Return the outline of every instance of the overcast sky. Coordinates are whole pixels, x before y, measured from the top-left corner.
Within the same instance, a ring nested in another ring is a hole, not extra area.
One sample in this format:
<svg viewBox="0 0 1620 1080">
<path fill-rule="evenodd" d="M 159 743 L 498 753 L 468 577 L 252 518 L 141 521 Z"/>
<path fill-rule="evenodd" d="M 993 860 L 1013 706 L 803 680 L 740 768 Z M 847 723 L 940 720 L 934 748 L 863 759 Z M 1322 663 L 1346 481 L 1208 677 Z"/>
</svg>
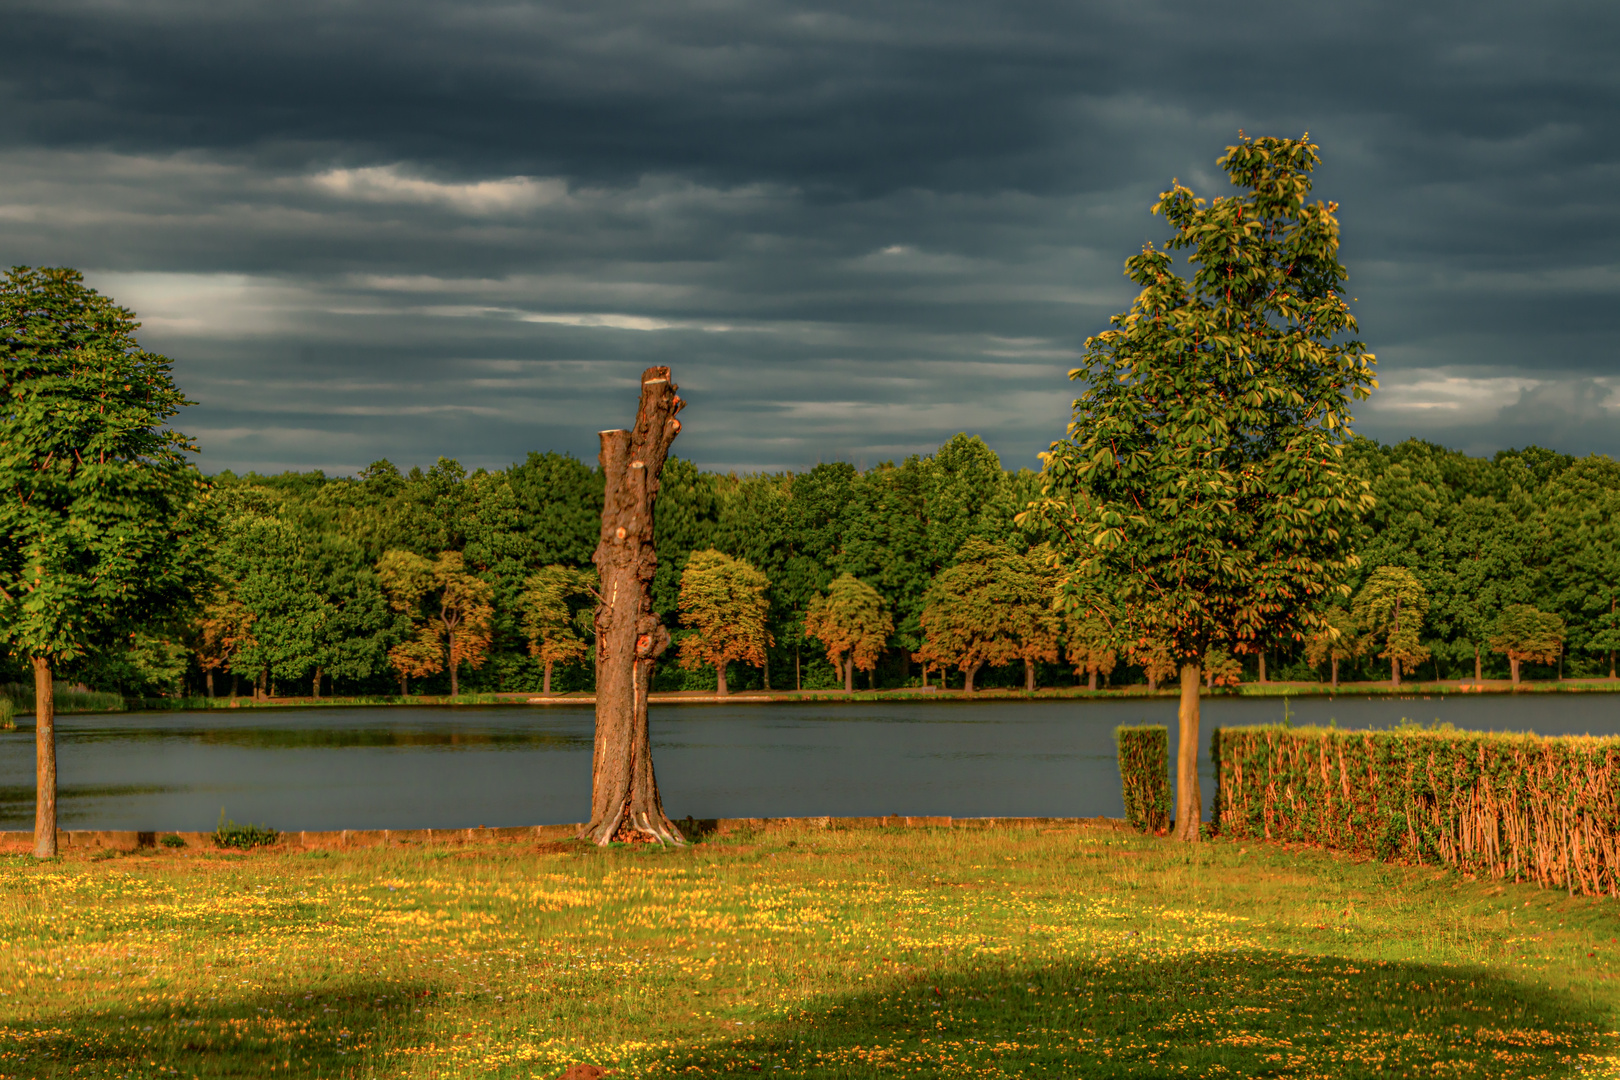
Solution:
<svg viewBox="0 0 1620 1080">
<path fill-rule="evenodd" d="M 0 262 L 73 266 L 143 319 L 142 344 L 173 357 L 179 383 L 195 401 L 178 425 L 201 441 L 203 470 L 357 469 L 374 460 L 502 466 L 540 449 L 595 459 L 597 430 L 630 423 L 641 368 L 667 362 L 689 403 L 676 452 L 708 468 L 779 469 L 844 458 L 865 466 L 932 449 L 958 430 L 980 434 L 1015 468 L 1062 435 L 1073 393 L 1065 377 L 1085 339 L 1131 299 L 1122 261 L 1166 229 L 1147 209 L 1174 176 L 1208 196 L 1230 190 L 1213 163 L 1238 133 L 1313 136 L 1324 158 L 1315 193 L 1342 204 L 1343 252 L 1364 340 L 1379 357 L 1380 392 L 1357 410 L 1357 430 L 1387 441 L 1416 435 L 1480 454 L 1533 442 L 1575 453 L 1620 451 L 1620 4 L 1088 2 L 678 3 L 289 2 L 8 0 L 0 81 Z"/>
</svg>

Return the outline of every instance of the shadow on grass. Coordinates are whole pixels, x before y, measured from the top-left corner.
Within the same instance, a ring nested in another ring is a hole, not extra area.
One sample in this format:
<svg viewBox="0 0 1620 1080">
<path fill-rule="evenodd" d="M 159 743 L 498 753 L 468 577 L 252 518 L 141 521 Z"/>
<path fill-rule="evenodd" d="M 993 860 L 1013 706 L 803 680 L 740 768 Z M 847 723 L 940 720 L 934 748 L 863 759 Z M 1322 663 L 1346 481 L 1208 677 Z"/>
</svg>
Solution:
<svg viewBox="0 0 1620 1080">
<path fill-rule="evenodd" d="M 51 1078 L 174 1075 L 207 1078 L 266 1077 L 330 1077 L 360 1074 L 369 1059 L 375 1074 L 379 1049 L 416 1044 L 437 994 L 429 985 L 362 981 L 318 991 L 272 993 L 141 1009 L 61 1015 L 41 1023 L 13 1022 L 0 1026 L 0 1076 Z"/>
<path fill-rule="evenodd" d="M 1238 951 L 1166 959 L 1098 958 L 1095 962 L 1036 967 L 984 965 L 890 977 L 869 992 L 819 1000 L 783 1018 L 722 1022 L 726 1037 L 702 1051 L 666 1057 L 661 1064 L 679 1074 L 763 1073 L 783 1077 L 952 1076 L 1151 1077 L 1185 1075 L 1382 1077 L 1452 1075 L 1500 1078 L 1573 1076 L 1608 1048 L 1606 1010 L 1563 991 L 1520 983 L 1484 969 Z"/>
</svg>

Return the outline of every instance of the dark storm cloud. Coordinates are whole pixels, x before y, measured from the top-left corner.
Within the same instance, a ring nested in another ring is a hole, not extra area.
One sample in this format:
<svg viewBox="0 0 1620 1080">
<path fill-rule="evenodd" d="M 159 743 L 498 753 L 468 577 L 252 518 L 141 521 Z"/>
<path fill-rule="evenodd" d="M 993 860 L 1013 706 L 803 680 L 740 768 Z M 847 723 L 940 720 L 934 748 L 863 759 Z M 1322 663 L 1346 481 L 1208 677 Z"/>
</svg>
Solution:
<svg viewBox="0 0 1620 1080">
<path fill-rule="evenodd" d="M 1062 432 L 1079 343 L 1129 300 L 1122 259 L 1165 230 L 1145 209 L 1173 175 L 1209 195 L 1224 191 L 1213 161 L 1236 133 L 1311 134 L 1324 148 L 1317 193 L 1338 201 L 1363 336 L 1380 358 L 1384 388 L 1360 413 L 1362 430 L 1386 439 L 1416 434 L 1478 451 L 1527 442 L 1620 453 L 1616 180 L 1620 180 L 1620 79 L 1611 60 L 1620 17 L 1610 5 L 961 4 L 263 4 L 10 4 L 0 80 L 0 256 L 9 262 L 75 264 L 146 320 L 145 343 L 175 356 L 207 468 L 356 467 L 376 457 L 498 464 L 547 447 L 594 455 L 594 430 L 627 422 L 640 368 L 670 362 L 692 405 L 680 452 L 710 466 L 784 467 L 840 456 L 867 463 L 929 449 L 959 429 L 978 432 L 1018 466 Z"/>
</svg>

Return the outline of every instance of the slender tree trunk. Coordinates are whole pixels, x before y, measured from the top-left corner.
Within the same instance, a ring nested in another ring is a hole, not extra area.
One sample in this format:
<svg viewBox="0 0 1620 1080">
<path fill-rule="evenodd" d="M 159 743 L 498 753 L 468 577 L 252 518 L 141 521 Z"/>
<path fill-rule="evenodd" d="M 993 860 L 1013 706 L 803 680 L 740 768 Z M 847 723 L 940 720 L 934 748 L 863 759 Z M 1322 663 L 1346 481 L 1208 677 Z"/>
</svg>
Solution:
<svg viewBox="0 0 1620 1080">
<path fill-rule="evenodd" d="M 974 692 L 974 683 L 977 673 L 982 666 L 982 663 L 973 663 L 965 670 L 965 679 L 963 693 L 970 694 Z"/>
<path fill-rule="evenodd" d="M 408 696 L 408 682 L 407 677 L 402 673 L 400 677 L 401 695 L 402 698 Z"/>
<path fill-rule="evenodd" d="M 1610 650 L 1608 655 L 1610 664 L 1609 678 L 1613 681 L 1616 677 L 1616 667 L 1615 658 L 1616 654 L 1614 650 Z"/>
<path fill-rule="evenodd" d="M 929 668 L 928 664 L 924 663 L 921 669 L 921 687 L 926 690 L 929 686 L 928 678 Z"/>
<path fill-rule="evenodd" d="M 645 370 L 634 430 L 601 431 L 599 460 L 606 483 L 599 543 L 593 558 L 599 573 L 601 602 L 596 611 L 597 670 L 591 818 L 578 835 L 599 844 L 635 839 L 681 844 L 685 839 L 663 812 L 651 757 L 646 705 L 655 661 L 667 648 L 671 637 L 651 607 L 650 589 L 657 565 L 654 547 L 654 505 L 668 449 L 681 426 L 675 415 L 683 405 L 666 366 Z"/>
<path fill-rule="evenodd" d="M 543 688 L 542 692 L 544 696 L 550 696 L 552 692 L 551 687 L 554 662 L 548 660 L 544 665 L 543 684 Z"/>
<path fill-rule="evenodd" d="M 1474 647 L 1475 673 L 1475 684 L 1477 685 L 1482 682 L 1482 667 L 1481 652 L 1477 643 Z M 1614 674 L 1611 670 L 1611 678 Z"/>
<path fill-rule="evenodd" d="M 322 669 L 318 666 L 315 670 L 313 681 L 313 698 L 320 699 L 321 684 L 323 675 Z"/>
<path fill-rule="evenodd" d="M 1330 659 L 1331 671 L 1331 683 L 1332 689 L 1337 690 L 1339 681 L 1339 658 L 1335 656 Z"/>
<path fill-rule="evenodd" d="M 1181 668 L 1181 691 L 1179 707 L 1179 739 L 1177 761 L 1177 787 L 1176 830 L 1178 839 L 1184 842 L 1199 842 L 1202 806 L 1197 765 L 1200 740 L 1200 665 L 1184 664 Z"/>
<path fill-rule="evenodd" d="M 800 653 L 796 648 L 795 653 L 795 688 L 796 692 L 802 690 L 802 685 L 800 663 Z"/>
<path fill-rule="evenodd" d="M 870 689 L 874 692 L 878 690 L 877 675 L 878 665 L 875 663 L 873 667 L 869 670 L 869 683 Z"/>
<path fill-rule="evenodd" d="M 230 696 L 233 701 L 239 696 L 239 676 L 234 670 L 231 674 L 231 690 Z"/>
<path fill-rule="evenodd" d="M 1258 680 L 1260 684 L 1265 684 L 1268 682 L 1267 675 L 1265 654 L 1263 651 L 1258 654 Z"/>
<path fill-rule="evenodd" d="M 459 695 L 458 670 L 459 665 L 452 660 L 450 664 L 451 696 L 455 697 Z"/>
<path fill-rule="evenodd" d="M 845 693 L 853 693 L 853 683 L 854 669 L 853 652 L 849 656 L 843 663 L 844 671 Z"/>
<path fill-rule="evenodd" d="M 716 665 L 717 675 L 717 696 L 727 696 L 729 692 L 726 675 L 726 663 L 722 661 Z"/>
<path fill-rule="evenodd" d="M 208 698 L 213 699 L 215 696 L 214 672 L 211 667 L 206 674 L 206 691 Z"/>
<path fill-rule="evenodd" d="M 770 683 L 769 660 L 769 652 L 766 651 L 764 664 L 761 666 L 763 690 L 768 693 L 771 689 Z"/>
<path fill-rule="evenodd" d="M 1098 674 L 1097 669 L 1093 667 L 1088 670 L 1088 690 L 1095 692 L 1097 690 Z"/>
<path fill-rule="evenodd" d="M 1398 688 L 1401 684 L 1401 672 L 1399 658 L 1391 657 L 1392 687 Z"/>
<path fill-rule="evenodd" d="M 1516 657 L 1510 656 L 1510 664 L 1512 683 L 1515 687 L 1520 684 L 1520 660 Z"/>
<path fill-rule="evenodd" d="M 1034 661 L 1025 657 L 1026 692 L 1034 693 L 1036 689 L 1035 670 Z"/>
<path fill-rule="evenodd" d="M 54 685 L 51 664 L 48 657 L 34 657 L 33 662 L 35 679 L 36 755 L 36 816 L 34 828 L 34 853 L 37 858 L 54 858 L 58 855 L 56 745 L 54 727 Z"/>
<path fill-rule="evenodd" d="M 1151 670 L 1145 672 L 1147 679 L 1147 683 L 1150 693 L 1157 691 L 1157 682 L 1156 673 Z"/>
</svg>

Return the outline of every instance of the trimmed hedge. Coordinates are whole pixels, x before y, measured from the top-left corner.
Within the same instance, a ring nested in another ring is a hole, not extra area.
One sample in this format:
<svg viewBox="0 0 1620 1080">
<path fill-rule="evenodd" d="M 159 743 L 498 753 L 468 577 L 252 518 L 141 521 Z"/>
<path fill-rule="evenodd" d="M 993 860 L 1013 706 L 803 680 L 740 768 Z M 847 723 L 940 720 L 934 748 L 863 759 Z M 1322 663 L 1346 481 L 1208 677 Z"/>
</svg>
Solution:
<svg viewBox="0 0 1620 1080">
<path fill-rule="evenodd" d="M 1482 733 L 1407 727 L 1377 732 L 1268 726 L 1216 730 L 1211 744 L 1216 773 L 1215 828 L 1222 836 L 1298 841 L 1393 861 L 1449 866 L 1465 872 L 1537 883 L 1592 895 L 1620 896 L 1620 738 Z"/>
<path fill-rule="evenodd" d="M 1171 802 L 1168 766 L 1168 728 L 1164 726 L 1121 726 L 1116 729 L 1116 740 L 1126 816 L 1130 825 L 1140 831 L 1161 835 L 1167 832 L 1170 824 Z"/>
</svg>

